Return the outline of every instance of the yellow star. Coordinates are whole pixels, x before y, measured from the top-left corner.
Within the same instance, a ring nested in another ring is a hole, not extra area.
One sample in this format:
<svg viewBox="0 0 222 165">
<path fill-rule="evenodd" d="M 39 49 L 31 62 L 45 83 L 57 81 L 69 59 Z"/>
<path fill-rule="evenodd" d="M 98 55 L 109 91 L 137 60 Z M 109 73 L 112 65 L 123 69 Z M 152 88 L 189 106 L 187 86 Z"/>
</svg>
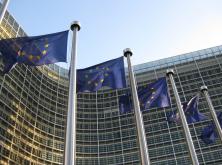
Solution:
<svg viewBox="0 0 222 165">
<path fill-rule="evenodd" d="M 36 57 L 39 61 L 41 58 L 41 56 L 36 56 Z"/>
<path fill-rule="evenodd" d="M 104 80 L 105 79 L 101 79 L 100 82 L 102 83 Z"/>
<path fill-rule="evenodd" d="M 47 48 L 49 47 L 49 44 L 45 44 L 44 47 Z"/>
<path fill-rule="evenodd" d="M 106 78 L 108 75 L 108 73 L 105 73 Z"/>
<path fill-rule="evenodd" d="M 23 56 L 27 53 L 24 51 L 23 51 L 21 52 L 21 56 Z"/>
<path fill-rule="evenodd" d="M 29 55 L 28 58 L 31 62 L 34 56 L 33 55 Z"/>
<path fill-rule="evenodd" d="M 96 67 L 96 70 L 99 70 L 99 67 Z"/>
<path fill-rule="evenodd" d="M 109 69 L 107 66 L 106 70 L 108 71 Z"/>
<path fill-rule="evenodd" d="M 45 50 L 43 50 L 42 53 L 44 55 L 48 52 Z"/>
</svg>

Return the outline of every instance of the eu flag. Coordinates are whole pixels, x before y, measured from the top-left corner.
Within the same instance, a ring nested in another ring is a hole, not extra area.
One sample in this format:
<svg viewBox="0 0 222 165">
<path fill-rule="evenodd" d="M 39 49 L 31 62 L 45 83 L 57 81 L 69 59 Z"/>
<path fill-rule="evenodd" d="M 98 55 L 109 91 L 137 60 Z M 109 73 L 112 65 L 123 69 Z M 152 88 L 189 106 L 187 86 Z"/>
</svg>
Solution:
<svg viewBox="0 0 222 165">
<path fill-rule="evenodd" d="M 100 64 L 83 69 L 81 69 L 77 70 L 77 91 L 80 92 L 91 92 L 99 90 L 102 87 L 109 87 L 113 89 L 124 88 L 126 87 L 125 73 L 124 68 L 124 64 L 123 57 L 119 57 L 121 58 L 114 59 Z"/>
<path fill-rule="evenodd" d="M 206 144 L 210 144 L 215 142 L 217 137 L 217 135 L 215 130 L 215 126 L 216 125 L 212 124 L 210 125 L 209 125 L 204 128 L 203 128 L 201 136 L 200 136 L 204 143 Z"/>
<path fill-rule="evenodd" d="M 170 106 L 170 98 L 168 93 L 167 82 L 165 77 L 161 78 L 160 78 L 156 81 L 150 84 L 143 86 L 138 87 L 138 96 L 140 104 L 141 110 L 145 110 L 154 107 L 166 107 Z"/>
<path fill-rule="evenodd" d="M 210 144 L 215 142 L 217 137 L 218 137 L 216 130 L 216 127 L 214 123 L 211 123 L 211 124 L 207 126 L 204 128 L 203 129 L 200 138 L 201 136 L 201 139 L 205 142 L 203 143 Z M 222 112 L 218 112 L 220 113 L 217 113 L 217 117 L 221 127 L 222 127 Z"/>
<path fill-rule="evenodd" d="M 126 93 L 118 97 L 119 99 L 119 110 L 121 114 L 126 113 L 131 111 L 132 107 L 132 102 L 131 97 L 129 93 Z"/>
<path fill-rule="evenodd" d="M 37 66 L 46 64 L 50 64 L 58 62 L 66 62 L 67 50 L 67 45 L 68 31 L 65 31 L 61 32 L 45 35 L 30 37 L 23 37 L 4 39 L 0 40 L 0 52 L 2 53 L 4 65 L 3 73 L 5 73 L 9 72 L 12 67 L 17 63 L 20 64 L 24 64 L 32 66 Z"/>
<path fill-rule="evenodd" d="M 187 122 L 188 124 L 198 122 L 206 119 L 207 117 L 203 114 L 198 111 L 199 95 L 194 96 L 189 102 L 186 102 L 182 104 L 182 108 L 186 117 Z M 170 122 L 174 122 L 179 123 L 180 121 L 179 114 L 175 111 L 170 113 L 167 116 L 167 120 Z"/>
<path fill-rule="evenodd" d="M 175 111 L 167 113 L 166 117 L 167 115 L 167 121 L 170 123 L 180 123 L 180 120 L 179 113 L 178 113 Z"/>
<path fill-rule="evenodd" d="M 183 104 L 183 107 L 184 111 L 187 121 L 188 124 L 197 122 L 207 119 L 207 117 L 203 114 L 198 111 L 199 95 L 197 95 L 191 99 L 188 103 Z"/>
</svg>

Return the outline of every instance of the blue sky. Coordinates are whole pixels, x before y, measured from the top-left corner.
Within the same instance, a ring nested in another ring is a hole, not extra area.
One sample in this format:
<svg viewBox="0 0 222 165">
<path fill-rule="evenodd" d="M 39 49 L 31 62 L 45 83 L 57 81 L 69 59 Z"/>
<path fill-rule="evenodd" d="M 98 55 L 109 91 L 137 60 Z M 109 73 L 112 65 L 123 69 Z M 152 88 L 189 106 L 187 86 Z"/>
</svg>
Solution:
<svg viewBox="0 0 222 165">
<path fill-rule="evenodd" d="M 176 0 L 11 0 L 8 9 L 26 32 L 30 36 L 46 34 L 60 31 L 68 29 L 72 21 L 77 20 L 81 22 L 82 27 L 78 34 L 78 46 L 77 67 L 82 68 L 97 64 L 123 55 L 123 49 L 130 47 L 134 54 L 132 58 L 133 65 L 160 59 L 214 46 L 222 45 L 222 12 L 221 8 L 222 4 L 222 0 L 188 0 L 184 1 Z M 70 56 L 71 45 L 67 47 Z M 68 67 L 68 64 L 63 64 L 64 67 Z M 68 41 L 71 43 L 71 39 Z"/>
</svg>

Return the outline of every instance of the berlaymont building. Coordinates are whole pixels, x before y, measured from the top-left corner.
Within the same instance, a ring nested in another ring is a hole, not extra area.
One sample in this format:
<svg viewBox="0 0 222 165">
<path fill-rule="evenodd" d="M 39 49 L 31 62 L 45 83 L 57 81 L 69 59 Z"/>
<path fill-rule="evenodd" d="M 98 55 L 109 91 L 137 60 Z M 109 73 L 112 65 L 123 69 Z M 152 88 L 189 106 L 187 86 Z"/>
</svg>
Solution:
<svg viewBox="0 0 222 165">
<path fill-rule="evenodd" d="M 18 65 L 8 74 L 4 76 L 0 76 L 0 165 L 35 165 L 39 164 L 54 165 L 59 165 L 64 163 L 64 156 L 68 95 L 68 86 L 69 82 L 68 71 L 56 65 L 52 65 L 39 67 L 30 67 L 23 65 Z M 134 116 L 132 112 L 125 114 L 119 114 L 118 96 L 122 94 L 125 89 L 117 90 L 102 89 L 96 93 L 79 93 L 77 97 L 77 121 L 76 164 L 81 165 L 140 165 L 141 163 Z M 204 85 L 208 86 L 210 96 L 216 111 L 222 111 L 222 45 L 210 48 L 201 50 L 134 66 L 134 70 L 138 84 L 145 84 L 153 82 L 158 78 L 166 75 L 166 69 L 174 69 L 175 73 L 174 77 L 179 94 L 182 103 L 189 100 L 200 91 L 200 86 Z M 177 109 L 171 86 L 168 79 L 168 82 L 172 105 L 168 108 L 153 108 L 148 111 L 143 111 L 143 117 L 149 154 L 152 165 L 188 165 L 192 164 L 185 138 L 181 125 L 174 123 L 168 123 L 166 119 L 166 114 Z M 209 117 L 206 120 L 189 125 L 195 148 L 200 164 L 209 165 L 222 165 L 222 146 L 221 142 L 218 138 L 215 143 L 208 145 L 203 142 L 200 138 L 202 129 L 212 121 L 207 103 L 203 95 L 201 94 L 199 106 L 199 111 Z M 25 32 L 10 14 L 7 11 L 0 27 L 0 32 L 1 38 L 7 38 L 21 36 L 26 36 Z M 2 71 L 3 65 L 2 60 L 0 57 L 0 68 Z"/>
</svg>

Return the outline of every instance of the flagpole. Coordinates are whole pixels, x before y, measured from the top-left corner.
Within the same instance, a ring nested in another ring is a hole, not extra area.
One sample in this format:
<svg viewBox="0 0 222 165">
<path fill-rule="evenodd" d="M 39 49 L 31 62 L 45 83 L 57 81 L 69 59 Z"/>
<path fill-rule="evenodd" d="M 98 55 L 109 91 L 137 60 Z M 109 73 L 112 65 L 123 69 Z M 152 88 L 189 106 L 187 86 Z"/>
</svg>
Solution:
<svg viewBox="0 0 222 165">
<path fill-rule="evenodd" d="M 202 93 L 203 93 L 207 101 L 210 111 L 211 115 L 213 118 L 213 120 L 216 126 L 221 142 L 222 140 L 222 130 L 216 114 L 215 110 L 209 95 L 207 86 L 203 85 L 205 86 L 201 86 L 201 88 L 200 88 Z"/>
<path fill-rule="evenodd" d="M 169 77 L 173 90 L 176 101 L 176 102 L 178 109 L 180 118 L 182 122 L 182 125 L 185 135 L 189 150 L 190 156 L 192 160 L 192 164 L 195 165 L 199 165 L 198 159 L 195 150 L 192 139 L 186 119 L 184 112 L 182 108 L 182 106 L 178 93 L 174 80 L 173 76 L 174 74 L 174 73 L 173 69 L 167 69 L 167 76 Z"/>
<path fill-rule="evenodd" d="M 127 58 L 128 68 L 130 83 L 132 93 L 134 109 L 134 113 L 136 121 L 137 131 L 138 138 L 140 147 L 140 153 L 142 164 L 143 165 L 150 165 L 150 162 L 148 153 L 148 149 L 147 145 L 146 136 L 144 128 L 144 124 L 142 114 L 140 110 L 140 108 L 137 91 L 135 78 L 133 72 L 130 59 L 130 55 L 131 57 L 133 53 L 132 52 L 129 48 L 126 48 L 123 52 L 125 57 Z"/>
<path fill-rule="evenodd" d="M 74 21 L 71 25 L 70 29 L 73 31 L 72 44 L 71 60 L 70 65 L 70 73 L 69 92 L 68 106 L 67 121 L 66 135 L 65 148 L 65 155 L 64 164 L 67 165 L 75 165 L 76 151 L 76 65 L 77 45 L 76 41 L 77 37 L 77 31 L 81 30 L 80 29 L 80 24 L 78 21 Z"/>
<path fill-rule="evenodd" d="M 4 0 L 1 7 L 0 12 L 0 23 L 1 23 L 5 14 L 7 7 L 9 3 L 9 0 Z"/>
</svg>

